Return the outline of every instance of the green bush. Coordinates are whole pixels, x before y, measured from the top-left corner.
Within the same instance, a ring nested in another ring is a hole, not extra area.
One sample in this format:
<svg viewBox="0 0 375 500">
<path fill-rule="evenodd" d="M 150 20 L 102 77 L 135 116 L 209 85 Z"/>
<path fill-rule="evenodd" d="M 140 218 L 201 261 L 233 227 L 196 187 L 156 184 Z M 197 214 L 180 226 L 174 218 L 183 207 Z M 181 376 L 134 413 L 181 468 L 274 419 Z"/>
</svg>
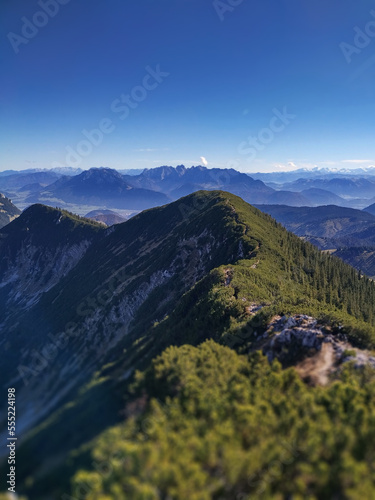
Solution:
<svg viewBox="0 0 375 500">
<path fill-rule="evenodd" d="M 183 500 L 284 499 L 288 498 L 317 500 L 373 498 L 375 487 L 374 444 L 375 434 L 375 372 L 369 369 L 360 372 L 347 365 L 340 377 L 327 387 L 308 387 L 302 382 L 294 369 L 282 370 L 277 361 L 271 366 L 259 352 L 245 357 L 210 340 L 196 348 L 191 346 L 171 347 L 153 361 L 151 366 L 145 373 L 138 373 L 134 389 L 134 401 L 127 406 L 128 421 L 107 431 L 97 441 L 92 455 L 96 470 L 77 472 L 73 482 L 73 491 L 85 491 L 86 500 L 159 500 L 164 499 Z"/>
</svg>

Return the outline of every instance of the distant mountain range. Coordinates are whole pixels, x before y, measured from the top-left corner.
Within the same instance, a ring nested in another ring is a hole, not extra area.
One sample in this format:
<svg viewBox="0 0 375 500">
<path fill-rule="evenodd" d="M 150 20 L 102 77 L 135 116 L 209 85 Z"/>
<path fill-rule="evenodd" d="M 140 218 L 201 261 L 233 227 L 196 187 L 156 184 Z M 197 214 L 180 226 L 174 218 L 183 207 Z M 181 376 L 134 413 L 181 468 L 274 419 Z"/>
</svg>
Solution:
<svg viewBox="0 0 375 500">
<path fill-rule="evenodd" d="M 76 176 L 70 177 L 65 176 L 60 178 L 52 184 L 26 198 L 27 203 L 46 202 L 55 200 L 55 204 L 61 201 L 67 203 L 112 207 L 117 208 L 140 210 L 160 205 L 166 204 L 169 200 L 165 194 L 148 189 L 134 187 L 126 181 L 124 176 L 112 169 L 100 168 L 93 168 Z"/>
<path fill-rule="evenodd" d="M 355 198 L 375 198 L 375 179 L 357 178 L 351 178 L 353 179 L 336 177 L 331 179 L 320 178 L 318 179 L 299 179 L 290 183 L 283 184 L 283 189 L 293 191 L 301 191 L 313 188 L 318 189 L 322 189 L 335 194 L 336 196 Z"/>
<path fill-rule="evenodd" d="M 239 196 L 251 204 L 270 204 L 311 207 L 330 204 L 354 208 L 365 208 L 375 203 L 375 176 L 367 175 L 349 176 L 347 171 L 325 171 L 321 169 L 314 171 L 296 171 L 291 173 L 285 172 L 277 174 L 254 174 L 254 178 L 250 175 L 231 169 L 208 168 L 201 166 L 187 167 L 180 165 L 176 167 L 164 166 L 141 171 L 138 169 L 117 171 L 109 168 L 94 168 L 77 173 L 74 169 L 69 171 L 69 175 L 61 175 L 65 170 L 18 172 L 0 176 L 0 190 L 13 199 L 20 208 L 24 208 L 33 203 L 41 203 L 68 208 L 74 211 L 77 206 L 84 206 L 88 209 L 127 209 L 137 211 L 161 205 L 200 190 L 224 190 Z M 302 173 L 302 177 L 293 178 Z"/>
<path fill-rule="evenodd" d="M 78 175 L 84 171 L 84 170 L 80 168 L 68 167 L 54 167 L 49 169 L 43 168 L 35 168 L 20 170 L 8 170 L 0 171 L 0 177 L 12 175 L 22 175 L 36 173 L 55 173 L 62 176 L 71 176 Z M 122 174 L 136 175 L 141 174 L 144 169 L 118 169 L 117 171 Z"/>
<path fill-rule="evenodd" d="M 348 206 L 348 201 L 341 197 L 331 192 L 324 189 L 316 188 L 311 188 L 305 189 L 300 192 L 300 194 L 309 200 L 314 206 L 327 205 Z"/>
<path fill-rule="evenodd" d="M 271 205 L 257 205 L 258 208 L 269 214 L 282 224 L 289 230 L 300 236 L 308 238 L 319 238 L 326 243 L 319 245 L 324 248 L 335 248 L 338 246 L 359 246 L 375 244 L 375 216 L 365 211 L 332 205 L 315 207 L 295 207 Z"/>
<path fill-rule="evenodd" d="M 365 244 L 375 243 L 375 216 L 365 211 L 356 209 L 331 205 L 316 207 L 293 207 L 278 205 L 257 205 L 258 208 L 269 214 L 291 231 L 299 236 L 310 236 L 329 239 L 334 239 L 336 243 L 340 240 L 342 245 L 349 242 L 358 242 L 358 246 Z"/>
<path fill-rule="evenodd" d="M 210 169 L 200 166 L 188 168 L 182 165 L 175 168 L 168 166 L 159 167 L 154 169 L 146 169 L 139 175 L 122 175 L 116 170 L 105 168 L 93 168 L 74 176 L 59 176 L 55 173 L 41 172 L 22 175 L 19 174 L 0 178 L 0 184 L 14 195 L 20 206 L 26 206 L 32 203 L 43 203 L 55 206 L 64 206 L 68 204 L 96 206 L 101 209 L 105 208 L 141 210 L 164 204 L 202 189 L 209 190 L 224 189 L 237 195 L 251 203 L 287 203 L 293 206 L 312 205 L 311 201 L 302 194 L 288 191 L 277 191 L 263 183 L 233 169 Z"/>
<path fill-rule="evenodd" d="M 367 166 L 369 167 L 351 168 L 334 168 L 325 167 L 301 168 L 293 170 L 289 170 L 270 172 L 266 173 L 262 172 L 248 173 L 251 177 L 262 180 L 266 182 L 279 182 L 283 183 L 288 182 L 302 178 L 327 177 L 366 177 L 375 176 L 375 166 Z M 60 166 L 62 167 L 42 168 L 31 168 L 20 170 L 13 170 L 11 169 L 0 171 L 0 176 L 14 175 L 19 175 L 42 172 L 53 172 L 62 175 L 77 175 L 85 171 L 80 168 L 68 167 Z M 126 168 L 128 169 L 116 169 L 122 174 L 138 175 L 145 169 Z"/>
<path fill-rule="evenodd" d="M 271 215 L 286 228 L 304 239 L 324 250 L 334 250 L 336 255 L 357 269 L 362 271 L 370 277 L 375 277 L 375 215 L 365 211 L 335 206 L 305 207 L 296 208 L 292 207 L 271 205 L 267 206 L 257 205 L 260 210 Z"/>
<path fill-rule="evenodd" d="M 100 222 L 106 225 L 106 226 L 110 226 L 124 222 L 127 220 L 125 217 L 123 217 L 117 213 L 110 210 L 104 210 L 97 210 L 91 211 L 85 215 L 86 218 Z"/>
<path fill-rule="evenodd" d="M 364 208 L 364 212 L 365 211 L 371 214 L 375 215 L 375 203 L 369 206 Z"/>
<path fill-rule="evenodd" d="M 175 167 L 165 166 L 153 169 L 145 169 L 139 176 L 125 176 L 125 178 L 132 186 L 140 188 L 142 187 L 165 193 L 171 199 L 176 199 L 202 189 L 214 190 L 215 189 L 223 188 L 240 196 L 244 199 L 252 198 L 253 201 L 267 198 L 275 191 L 260 181 L 255 181 L 250 177 L 235 170 L 231 169 L 209 169 L 203 166 L 199 166 L 188 168 L 182 165 Z"/>
<path fill-rule="evenodd" d="M 341 175 L 332 174 L 319 177 L 312 175 L 308 177 L 306 171 L 306 176 L 295 179 L 286 173 L 278 174 L 274 178 L 270 173 L 270 177 L 265 179 L 266 184 L 278 190 L 297 192 L 309 199 L 312 205 L 316 205 L 336 204 L 336 205 L 362 209 L 375 201 L 375 176 L 351 176 L 342 174 Z"/>
<path fill-rule="evenodd" d="M 357 177 L 364 177 L 366 178 L 375 176 L 375 166 L 371 166 L 364 168 L 356 168 L 352 169 L 346 168 L 337 168 L 317 167 L 310 169 L 303 168 L 287 171 L 280 171 L 265 173 L 260 172 L 248 174 L 254 178 L 262 180 L 267 183 L 274 183 L 283 184 L 287 182 L 292 182 L 299 179 L 306 178 L 312 179 L 315 178 L 328 178 L 346 177 L 350 178 Z"/>
<path fill-rule="evenodd" d="M 0 176 L 0 190 L 4 191 L 17 190 L 22 188 L 27 185 L 31 185 L 38 184 L 42 186 L 46 186 L 54 182 L 62 176 L 54 172 L 46 171 L 41 172 L 29 173 L 14 173 L 10 175 L 4 175 Z"/>
<path fill-rule="evenodd" d="M 32 168 L 20 170 L 15 170 L 11 169 L 0 171 L 0 178 L 9 176 L 14 175 L 28 175 L 37 173 L 38 174 L 43 174 L 54 173 L 58 175 L 65 175 L 69 176 L 81 174 L 83 170 L 81 168 L 65 167 L 55 167 L 50 169 L 42 168 Z"/>
</svg>

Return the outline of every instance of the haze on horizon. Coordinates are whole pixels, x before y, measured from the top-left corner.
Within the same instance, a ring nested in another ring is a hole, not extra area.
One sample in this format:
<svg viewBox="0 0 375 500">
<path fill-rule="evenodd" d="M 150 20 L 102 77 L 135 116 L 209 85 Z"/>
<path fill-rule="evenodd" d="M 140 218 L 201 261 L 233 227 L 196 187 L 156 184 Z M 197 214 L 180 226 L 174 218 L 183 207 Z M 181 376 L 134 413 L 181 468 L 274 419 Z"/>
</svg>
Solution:
<svg viewBox="0 0 375 500">
<path fill-rule="evenodd" d="M 198 165 L 206 162 L 208 167 L 230 167 L 245 172 L 288 170 L 319 167 L 354 168 L 375 165 L 374 137 L 375 13 L 372 1 L 364 0 L 359 5 L 347 0 L 317 1 L 313 3 L 299 0 L 235 1 L 168 0 L 162 4 L 147 0 L 125 4 L 119 0 L 105 1 L 44 0 L 34 1 L 18 0 L 1 4 L 0 15 L 2 74 L 1 124 L 0 132 L 2 137 L 0 170 L 70 166 L 84 169 L 101 166 L 119 169 L 150 168 L 162 165 Z"/>
</svg>

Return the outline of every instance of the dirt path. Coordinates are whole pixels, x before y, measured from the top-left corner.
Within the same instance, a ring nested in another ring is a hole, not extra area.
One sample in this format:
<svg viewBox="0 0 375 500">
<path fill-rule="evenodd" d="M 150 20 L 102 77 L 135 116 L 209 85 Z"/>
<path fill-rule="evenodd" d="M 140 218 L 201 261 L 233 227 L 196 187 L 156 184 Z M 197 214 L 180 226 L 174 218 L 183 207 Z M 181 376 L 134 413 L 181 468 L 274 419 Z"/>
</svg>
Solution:
<svg viewBox="0 0 375 500">
<path fill-rule="evenodd" d="M 296 368 L 301 377 L 313 385 L 326 385 L 329 380 L 329 375 L 335 364 L 335 357 L 334 350 L 331 343 L 323 343 L 321 350 L 311 357 L 307 358 L 297 365 Z"/>
</svg>

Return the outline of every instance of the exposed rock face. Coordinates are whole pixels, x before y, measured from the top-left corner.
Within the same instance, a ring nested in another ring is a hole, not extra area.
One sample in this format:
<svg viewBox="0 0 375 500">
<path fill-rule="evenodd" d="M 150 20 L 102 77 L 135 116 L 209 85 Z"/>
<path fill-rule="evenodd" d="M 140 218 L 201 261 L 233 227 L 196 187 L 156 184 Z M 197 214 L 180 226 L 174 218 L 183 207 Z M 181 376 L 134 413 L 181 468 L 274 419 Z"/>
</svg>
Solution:
<svg viewBox="0 0 375 500">
<path fill-rule="evenodd" d="M 273 336 L 264 348 L 264 351 L 270 361 L 280 356 L 284 349 L 297 346 L 301 348 L 320 350 L 326 334 L 322 326 L 319 326 L 317 320 L 306 315 L 297 315 L 288 317 L 275 317 L 268 327 L 264 337 Z"/>
<path fill-rule="evenodd" d="M 56 209 L 35 205 L 24 211 L 21 216 L 0 230 L 0 328 L 2 328 L 10 316 L 14 317 L 13 325 L 22 310 L 30 308 L 40 300 L 41 296 L 52 288 L 73 269 L 83 256 L 100 231 L 105 231 L 98 224 L 94 225 Z"/>
<path fill-rule="evenodd" d="M 345 344 L 337 342 L 333 343 L 333 348 L 335 352 L 336 360 L 342 363 L 352 362 L 356 368 L 361 368 L 365 366 L 370 366 L 375 368 L 375 356 L 369 351 L 355 348 L 349 344 Z"/>
<path fill-rule="evenodd" d="M 342 333 L 334 334 L 314 318 L 306 315 L 295 315 L 290 317 L 284 316 L 277 316 L 267 325 L 267 329 L 263 336 L 267 341 L 262 350 L 270 361 L 277 359 L 287 364 L 293 362 L 302 377 L 314 384 L 325 385 L 329 380 L 329 375 L 337 371 L 343 363 L 352 362 L 357 369 L 367 365 L 375 367 L 375 357 L 368 351 L 355 348 Z"/>
<path fill-rule="evenodd" d="M 91 242 L 85 239 L 79 243 L 70 245 L 68 244 L 58 246 L 52 251 L 48 249 L 43 250 L 31 244 L 26 244 L 21 247 L 1 277 L 0 288 L 7 287 L 9 291 L 7 295 L 7 305 L 17 304 L 17 307 L 29 307 L 37 302 L 42 294 L 50 289 L 64 276 L 72 269 L 85 253 Z"/>
<path fill-rule="evenodd" d="M 13 204 L 11 200 L 1 193 L 0 194 L 0 229 L 9 223 L 13 220 L 20 215 L 21 211 Z"/>
</svg>

